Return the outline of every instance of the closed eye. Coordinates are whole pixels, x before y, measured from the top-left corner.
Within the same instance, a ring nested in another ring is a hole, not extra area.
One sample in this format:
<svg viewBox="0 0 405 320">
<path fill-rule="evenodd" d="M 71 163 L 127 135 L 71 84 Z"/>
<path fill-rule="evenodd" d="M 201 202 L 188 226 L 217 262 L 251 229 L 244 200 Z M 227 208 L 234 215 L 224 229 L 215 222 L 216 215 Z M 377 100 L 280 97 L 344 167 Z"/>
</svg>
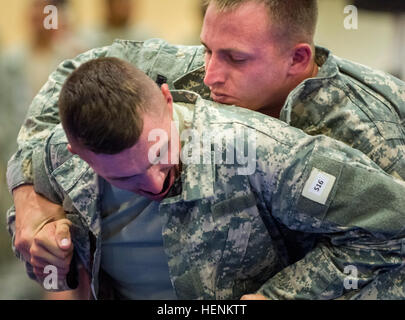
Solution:
<svg viewBox="0 0 405 320">
<path fill-rule="evenodd" d="M 240 64 L 243 63 L 247 61 L 247 59 L 243 57 L 235 57 L 231 55 L 230 54 L 229 59 L 232 63 Z"/>
</svg>

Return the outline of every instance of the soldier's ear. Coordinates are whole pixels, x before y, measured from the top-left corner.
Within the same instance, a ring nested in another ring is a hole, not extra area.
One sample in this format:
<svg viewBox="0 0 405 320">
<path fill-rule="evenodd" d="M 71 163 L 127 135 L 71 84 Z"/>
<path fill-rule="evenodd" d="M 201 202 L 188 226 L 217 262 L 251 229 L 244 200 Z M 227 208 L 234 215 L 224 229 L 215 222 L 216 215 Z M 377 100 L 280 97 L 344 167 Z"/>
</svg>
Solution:
<svg viewBox="0 0 405 320">
<path fill-rule="evenodd" d="M 290 65 L 289 69 L 288 74 L 294 76 L 299 76 L 306 73 L 311 64 L 313 58 L 313 54 L 312 49 L 310 45 L 306 43 L 299 43 L 301 44 L 297 44 L 293 50 L 291 57 Z"/>
<path fill-rule="evenodd" d="M 167 84 L 162 84 L 161 89 L 161 91 L 164 97 L 166 103 L 168 107 L 170 112 L 172 112 L 173 106 L 172 107 L 173 102 L 173 98 L 170 92 L 169 88 Z"/>
</svg>

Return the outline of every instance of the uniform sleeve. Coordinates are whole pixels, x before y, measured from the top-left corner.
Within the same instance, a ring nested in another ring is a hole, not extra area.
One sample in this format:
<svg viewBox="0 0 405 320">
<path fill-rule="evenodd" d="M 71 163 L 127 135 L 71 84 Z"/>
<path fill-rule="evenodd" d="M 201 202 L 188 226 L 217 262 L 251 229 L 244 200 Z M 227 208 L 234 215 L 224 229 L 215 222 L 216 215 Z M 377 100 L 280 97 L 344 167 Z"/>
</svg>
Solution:
<svg viewBox="0 0 405 320">
<path fill-rule="evenodd" d="M 55 166 L 53 162 L 62 161 L 69 156 L 69 151 L 60 151 L 66 148 L 66 144 L 53 146 L 50 142 L 55 135 L 55 131 L 59 136 L 64 134 L 61 126 L 55 126 L 55 130 L 52 131 L 47 139 L 45 139 L 43 147 L 35 149 L 32 156 L 33 170 L 32 178 L 36 192 L 42 195 L 52 202 L 62 205 L 64 198 L 64 194 L 52 178 L 50 174 Z M 37 278 L 34 272 L 33 267 L 29 262 L 24 260 L 23 257 L 14 245 L 15 241 L 15 219 L 16 215 L 14 206 L 7 211 L 7 228 L 12 238 L 12 249 L 17 258 L 24 261 L 27 274 L 29 278 L 39 283 L 42 287 L 46 288 L 42 282 Z M 56 286 L 51 286 L 55 289 L 45 289 L 48 291 L 62 291 L 76 289 L 78 281 L 77 270 L 77 258 L 75 252 L 71 265 L 70 270 L 66 278 L 62 280 L 58 279 Z M 66 218 L 72 221 L 73 215 L 66 213 Z"/>
<path fill-rule="evenodd" d="M 65 80 L 71 73 L 83 63 L 92 59 L 105 56 L 109 50 L 109 47 L 104 47 L 91 50 L 73 59 L 62 62 L 54 72 L 50 76 L 47 82 L 33 100 L 29 108 L 26 118 L 17 138 L 18 147 L 17 152 L 13 155 L 8 164 L 7 175 L 7 180 L 10 191 L 19 186 L 25 184 L 33 184 L 32 158 L 35 151 L 43 148 L 45 140 L 54 127 L 60 122 L 58 111 L 58 99 L 60 91 Z"/>
<path fill-rule="evenodd" d="M 376 282 L 381 277 L 390 278 L 386 274 L 399 272 L 405 253 L 405 184 L 384 172 L 360 152 L 334 140 L 320 136 L 311 138 L 305 138 L 306 142 L 288 151 L 290 158 L 275 179 L 275 185 L 271 198 L 272 215 L 282 224 L 291 230 L 308 233 L 316 235 L 316 241 L 312 249 L 303 258 L 279 272 L 264 284 L 258 292 L 272 299 L 334 299 L 362 289 L 372 282 Z"/>
<path fill-rule="evenodd" d="M 161 39 L 151 39 L 144 42 L 117 40 L 110 46 L 94 49 L 80 55 L 74 59 L 65 61 L 60 64 L 56 71 L 51 74 L 47 82 L 34 99 L 30 107 L 25 121 L 17 138 L 18 149 L 9 162 L 7 173 L 7 180 L 10 191 L 20 185 L 33 183 L 32 162 L 33 153 L 43 145 L 46 138 L 55 126 L 60 122 L 57 103 L 60 91 L 65 80 L 72 72 L 82 64 L 93 59 L 108 56 L 124 59 L 134 64 L 156 81 L 161 75 L 167 82 L 169 87 L 173 87 L 173 82 L 195 67 L 203 66 L 203 46 L 183 46 L 171 45 Z"/>
</svg>

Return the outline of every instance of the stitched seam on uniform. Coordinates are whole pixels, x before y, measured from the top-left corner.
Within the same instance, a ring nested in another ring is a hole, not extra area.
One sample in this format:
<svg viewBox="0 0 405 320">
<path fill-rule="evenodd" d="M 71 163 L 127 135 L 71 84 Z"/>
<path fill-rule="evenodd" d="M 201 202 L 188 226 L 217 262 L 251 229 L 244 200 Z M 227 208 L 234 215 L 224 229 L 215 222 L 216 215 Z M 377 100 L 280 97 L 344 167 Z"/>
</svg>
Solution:
<svg viewBox="0 0 405 320">
<path fill-rule="evenodd" d="M 342 165 L 344 166 L 345 164 L 337 159 L 333 159 L 333 161 L 341 165 L 340 169 L 338 174 L 332 174 L 336 178 L 336 179 L 329 193 L 327 200 L 325 204 L 319 204 L 325 207 L 323 211 L 322 216 L 316 217 L 305 212 L 303 213 L 305 216 L 309 216 L 319 222 L 320 226 L 324 225 L 327 214 L 330 206 L 335 196 L 337 188 L 336 186 L 338 185 L 341 177 L 342 171 Z M 309 168 L 309 163 L 311 163 L 315 156 L 319 148 L 317 142 L 311 153 L 311 155 L 306 162 L 303 171 L 306 175 L 303 183 L 302 181 L 304 177 L 304 174 L 302 174 L 297 182 L 301 186 L 296 190 L 302 190 L 299 192 L 297 192 L 294 199 L 295 207 L 299 207 L 299 202 L 302 197 L 306 198 L 302 194 L 305 187 L 306 182 L 310 177 L 313 168 L 317 168 L 319 170 L 324 171 L 320 169 L 313 165 Z M 296 214 L 296 212 L 291 211 L 287 214 Z M 326 158 L 321 152 L 320 157 Z M 326 173 L 330 174 L 332 173 L 325 171 Z"/>
<path fill-rule="evenodd" d="M 193 66 L 193 63 L 196 58 L 197 54 L 199 51 L 199 47 L 197 47 L 194 49 L 194 53 L 191 58 L 188 65 L 186 70 L 185 73 L 191 72 L 191 69 L 190 71 L 192 64 Z M 201 68 L 200 66 L 199 68 Z M 196 69 L 195 67 L 194 69 Z"/>
<path fill-rule="evenodd" d="M 314 158 L 313 157 L 317 152 L 319 148 L 317 143 L 315 143 L 315 145 L 312 151 L 310 156 L 306 158 L 305 166 L 303 172 L 305 172 L 306 176 L 305 181 L 304 178 L 304 174 L 301 174 L 299 179 L 296 183 L 300 186 L 298 190 L 301 190 L 301 192 L 296 192 L 295 195 L 294 203 L 297 204 L 302 195 L 302 191 L 304 190 L 306 181 L 309 179 L 311 174 L 312 170 L 313 169 L 309 168 L 308 169 L 310 161 Z"/>
<path fill-rule="evenodd" d="M 322 274 L 326 276 L 327 279 L 328 277 L 329 283 L 326 287 L 322 292 L 323 293 L 328 290 L 328 289 L 337 279 L 340 283 L 340 279 L 341 280 L 338 275 L 334 275 L 333 277 L 329 277 L 329 276 L 326 272 L 322 272 Z M 322 255 L 326 260 L 327 261 L 331 261 L 328 257 L 325 251 L 326 250 L 325 247 L 320 247 L 320 250 Z M 336 265 L 332 263 L 334 267 L 340 271 L 336 266 Z M 343 281 L 342 284 L 343 286 Z"/>
<path fill-rule="evenodd" d="M 279 139 L 272 136 L 270 134 L 259 129 L 251 126 L 251 125 L 244 123 L 238 120 L 234 121 L 228 120 L 230 121 L 217 121 L 213 120 L 215 121 L 210 121 L 210 124 L 230 124 L 230 123 L 234 124 L 238 124 L 244 127 L 251 129 L 264 135 L 278 142 L 279 143 L 289 147 L 293 147 L 296 146 L 292 143 L 290 144 L 279 140 Z M 287 124 L 283 126 L 285 127 L 289 126 Z"/>
<path fill-rule="evenodd" d="M 404 155 L 401 153 L 397 158 L 395 161 L 393 161 L 391 165 L 384 169 L 384 171 L 388 172 L 390 170 L 394 167 L 395 167 L 398 162 L 403 159 L 404 159 Z"/>
<path fill-rule="evenodd" d="M 50 147 L 46 146 L 46 152 L 44 158 L 44 162 L 46 163 L 45 168 L 46 172 L 48 176 L 52 177 L 53 178 L 49 178 L 49 183 L 53 186 L 55 193 L 60 197 L 58 198 L 62 199 L 66 196 L 64 194 L 65 192 L 56 179 L 52 174 L 52 173 L 55 169 L 53 168 L 53 164 L 51 160 L 50 154 Z M 52 135 L 49 139 L 51 139 Z"/>
<path fill-rule="evenodd" d="M 373 114 L 370 112 L 369 113 L 367 108 L 364 110 L 362 106 L 356 102 L 351 91 L 347 86 L 346 82 L 342 82 L 346 90 L 341 89 L 345 91 L 347 97 L 351 100 L 353 104 L 359 108 L 363 113 L 367 115 L 370 120 L 377 129 L 381 137 L 386 141 L 387 139 L 384 138 L 384 136 L 379 129 L 377 123 L 382 123 L 386 122 L 391 123 L 397 125 L 401 124 L 401 120 L 399 117 L 398 113 L 394 110 L 393 111 L 392 106 L 388 105 L 386 102 L 382 101 L 379 97 L 375 95 L 373 91 L 369 90 L 368 86 L 366 84 L 366 88 L 362 88 L 356 81 L 353 81 L 354 86 L 358 87 L 360 92 L 360 90 L 361 90 L 366 92 L 367 94 L 372 96 L 387 107 L 392 115 L 394 115 L 397 119 L 397 121 L 382 120 L 378 120 L 374 118 Z"/>
<path fill-rule="evenodd" d="M 75 180 L 68 183 L 66 187 L 67 187 L 66 192 L 70 192 L 81 179 L 90 169 L 92 168 L 88 167 L 84 170 L 82 170 L 82 171 L 78 176 L 77 175 Z M 72 159 L 73 158 L 69 158 L 68 160 L 53 170 L 52 169 L 51 176 L 57 181 L 58 181 L 57 177 L 59 176 L 56 171 L 62 166 L 65 165 L 66 162 Z M 58 183 L 59 185 L 59 182 Z"/>
<path fill-rule="evenodd" d="M 376 120 L 370 111 L 369 113 L 367 108 L 365 109 L 358 103 L 357 102 L 355 98 L 354 100 L 353 94 L 349 91 L 351 90 L 347 87 L 346 83 L 343 83 L 344 88 L 340 88 L 341 89 L 343 90 L 348 98 L 352 103 L 355 106 L 367 117 L 372 125 L 378 132 L 380 137 L 385 141 L 388 139 L 385 139 L 383 135 L 379 129 L 377 125 L 378 120 Z M 336 83 L 336 87 L 339 87 Z"/>
<path fill-rule="evenodd" d="M 306 159 L 303 171 L 302 172 L 306 174 L 306 179 L 304 179 L 304 174 L 301 174 L 297 181 L 296 180 L 296 185 L 300 185 L 299 186 L 296 190 L 301 190 L 301 192 L 295 192 L 295 194 L 292 200 L 292 201 L 295 205 L 287 212 L 285 214 L 287 215 L 287 219 L 289 219 L 292 215 L 296 215 L 296 211 L 294 209 L 297 205 L 301 196 L 302 191 L 305 185 L 306 180 L 308 179 L 310 175 L 310 171 L 308 169 L 308 165 L 314 153 L 318 148 L 318 144 L 315 144 L 310 156 Z M 280 189 L 279 188 L 280 181 L 282 181 L 282 179 L 280 179 L 280 173 L 284 170 L 280 170 L 280 172 L 278 172 L 278 176 L 275 178 L 276 184 L 276 190 Z"/>
<path fill-rule="evenodd" d="M 375 98 L 385 105 L 391 112 L 396 114 L 398 116 L 397 110 L 394 106 L 394 111 L 392 106 L 396 104 L 392 102 L 387 98 L 381 94 L 376 95 L 376 94 L 372 86 L 370 86 L 365 82 L 361 82 L 361 80 L 357 79 L 355 74 L 351 74 L 350 71 L 347 70 L 345 66 L 341 67 L 346 70 L 345 71 L 341 70 L 340 65 L 339 67 L 340 73 L 345 76 L 349 78 L 352 83 L 354 84 L 362 90 L 366 91 L 367 93 Z M 341 59 L 343 63 L 354 63 L 347 60 L 345 61 Z M 353 64 L 358 65 L 358 62 Z M 348 82 L 350 81 L 346 81 L 344 83 Z M 363 84 L 364 88 L 361 86 Z M 400 120 L 399 116 L 398 118 Z"/>
<path fill-rule="evenodd" d="M 394 108 L 393 107 L 393 103 L 383 96 L 380 97 L 380 95 L 376 95 L 373 89 L 366 84 L 368 83 L 362 83 L 358 80 L 354 78 L 354 80 L 352 80 L 355 86 L 359 88 L 359 90 L 363 90 L 366 91 L 367 94 L 370 95 L 383 104 L 388 108 L 390 112 L 396 116 L 398 120 L 399 123 L 401 120 L 396 109 Z M 364 84 L 365 88 L 361 87 L 357 82 L 360 82 L 363 86 Z"/>
<path fill-rule="evenodd" d="M 248 193 L 250 194 L 234 197 L 230 199 L 226 199 L 215 203 L 211 206 L 214 219 L 220 214 L 220 216 L 227 214 L 232 214 L 235 210 L 237 206 L 237 211 L 242 211 L 249 208 L 256 206 L 257 202 L 255 195 L 253 192 Z"/>
<path fill-rule="evenodd" d="M 66 163 L 66 162 L 71 160 L 75 155 L 73 154 L 69 154 L 66 158 L 64 157 L 62 157 L 62 159 L 65 158 L 64 161 L 62 162 L 59 161 L 60 159 L 61 158 L 59 154 L 60 153 L 59 149 L 62 144 L 58 144 L 54 145 L 50 144 L 48 153 L 46 156 L 49 160 L 52 170 L 53 171 L 55 170 Z M 56 166 L 51 160 L 51 152 L 57 155 L 59 165 Z"/>
<path fill-rule="evenodd" d="M 352 103 L 362 111 L 362 113 L 364 113 L 370 121 L 374 123 L 375 120 L 372 118 L 372 114 L 370 114 L 363 109 L 354 99 L 353 101 L 353 95 L 350 89 L 347 85 L 345 81 L 337 79 L 328 79 L 328 82 L 336 88 L 343 91 L 345 94 L 345 96 L 349 98 Z M 343 84 L 339 84 L 340 81 Z"/>
<path fill-rule="evenodd" d="M 156 64 L 161 53 L 163 49 L 163 46 L 161 42 L 159 48 L 159 49 L 156 55 L 154 60 L 150 65 L 150 67 L 146 73 L 149 77 L 153 74 L 150 73 L 153 71 Z"/>
</svg>

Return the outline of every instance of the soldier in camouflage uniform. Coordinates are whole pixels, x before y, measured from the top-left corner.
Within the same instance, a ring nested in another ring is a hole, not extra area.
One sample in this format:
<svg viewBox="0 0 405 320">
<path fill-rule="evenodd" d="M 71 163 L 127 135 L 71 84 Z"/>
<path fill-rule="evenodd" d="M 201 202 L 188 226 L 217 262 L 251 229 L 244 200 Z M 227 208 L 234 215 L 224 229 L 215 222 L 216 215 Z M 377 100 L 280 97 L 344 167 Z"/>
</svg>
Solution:
<svg viewBox="0 0 405 320">
<path fill-rule="evenodd" d="M 122 80 L 122 87 L 128 87 L 126 69 L 105 68 L 111 65 L 121 68 L 122 60 L 107 58 L 86 63 L 71 75 L 62 91 L 60 103 L 62 123 L 68 135 L 58 125 L 48 139 L 44 150 L 34 160 L 35 183 L 37 191 L 63 206 L 74 226 L 73 239 L 78 256 L 91 276 L 91 286 L 94 297 L 103 298 L 98 293 L 108 291 L 105 283 L 97 280 L 100 273 L 101 224 L 100 203 L 106 182 L 161 202 L 159 208 L 163 221 L 163 236 L 165 251 L 168 257 L 171 280 L 179 299 L 238 299 L 246 293 L 258 292 L 271 299 L 333 299 L 352 291 L 345 283 L 347 265 L 358 269 L 358 292 L 367 285 L 382 278 L 386 280 L 402 267 L 405 247 L 405 183 L 391 177 L 362 153 L 339 142 L 323 136 L 312 137 L 273 118 L 244 109 L 216 104 L 187 91 L 173 91 L 173 99 L 157 99 L 160 93 L 156 85 L 141 73 L 137 74 L 139 84 L 133 83 L 134 92 L 147 92 L 137 100 L 149 107 L 144 111 L 132 102 L 133 110 L 125 109 L 127 94 L 120 94 L 121 100 L 99 105 L 84 116 L 83 105 L 90 106 L 95 96 L 111 100 L 110 81 Z M 182 139 L 182 154 L 180 171 L 175 179 L 179 154 L 173 146 L 175 140 L 185 135 L 191 129 L 194 137 L 210 133 L 214 137 L 221 136 L 234 147 L 239 143 L 243 156 L 253 145 L 256 154 L 247 153 L 254 161 L 253 171 L 244 171 L 248 163 L 236 155 L 234 164 L 228 161 L 229 148 L 223 147 L 224 140 L 209 140 L 209 148 L 201 148 L 202 139 Z M 132 112 L 138 113 L 143 122 L 141 133 L 131 148 L 114 147 L 126 138 L 119 129 L 110 131 L 103 145 L 98 129 L 120 122 L 122 117 L 130 120 Z M 144 146 L 152 147 L 149 135 L 156 128 L 165 131 L 170 142 L 167 150 L 169 163 L 150 161 Z M 299 247 L 302 235 L 312 239 L 312 246 L 301 261 L 291 261 L 290 246 Z M 172 119 L 178 119 L 180 131 L 177 135 L 169 126 Z M 110 71 L 111 79 L 101 81 L 103 73 L 102 68 Z M 77 124 L 72 122 L 78 112 L 82 120 Z M 75 91 L 74 82 L 80 83 L 82 92 Z M 192 162 L 185 154 L 196 152 Z M 165 172 L 164 179 L 159 180 L 157 172 Z M 169 111 L 157 113 L 152 106 Z M 399 293 L 405 298 L 405 292 L 391 287 Z M 218 154 L 210 151 L 217 150 L 218 142 L 221 148 Z M 90 128 L 85 134 L 81 127 Z M 107 148 L 108 154 L 98 152 Z M 132 175 L 124 180 L 121 175 Z M 147 86 L 155 86 L 154 92 Z"/>
<path fill-rule="evenodd" d="M 404 145 L 405 93 L 404 83 L 389 75 L 334 56 L 326 49 L 316 47 L 312 58 L 318 69 L 316 73 L 308 75 L 288 91 L 279 111 L 271 114 L 311 135 L 324 134 L 344 142 L 362 151 L 384 170 L 398 178 L 404 179 L 405 175 Z M 33 184 L 32 163 L 32 156 L 35 150 L 40 150 L 46 138 L 59 121 L 57 106 L 57 101 L 60 89 L 67 76 L 82 63 L 97 57 L 114 56 L 124 59 L 136 65 L 159 83 L 166 81 L 171 89 L 184 89 L 196 92 L 206 99 L 211 96 L 210 89 L 218 90 L 212 77 L 216 70 L 234 70 L 237 66 L 230 66 L 229 62 L 218 60 L 223 48 L 228 47 L 228 40 L 251 39 L 243 34 L 249 19 L 261 21 L 269 18 L 258 19 L 266 11 L 260 6 L 263 2 L 272 10 L 277 5 L 288 7 L 289 25 L 294 26 L 294 19 L 299 20 L 291 8 L 301 8 L 314 1 L 240 1 L 227 1 L 235 4 L 233 8 L 224 7 L 222 11 L 217 10 L 222 1 L 217 0 L 209 6 L 203 28 L 202 36 L 205 46 L 173 46 L 161 40 L 150 40 L 145 42 L 117 41 L 111 46 L 92 50 L 74 59 L 63 62 L 51 76 L 48 82 L 33 101 L 26 121 L 18 137 L 19 149 L 10 162 L 8 169 L 8 181 L 10 190 L 18 190 L 21 185 Z M 216 23 L 221 22 L 221 14 L 224 21 L 239 23 L 236 29 L 240 34 L 221 32 L 229 39 L 221 38 L 222 48 L 210 42 L 213 36 L 204 37 Z M 18 241 L 17 246 L 21 251 L 29 247 L 30 242 Z M 256 77 L 270 89 L 278 79 L 266 82 L 260 77 Z M 250 6 L 250 16 L 241 17 L 242 10 Z M 271 64 L 263 64 L 262 69 L 266 72 L 271 70 Z M 221 102 L 224 96 L 215 95 L 215 90 L 211 97 Z M 247 101 L 239 100 L 237 104 L 248 108 Z M 239 87 L 241 93 L 249 90 L 244 86 Z M 244 75 L 249 77 L 249 69 L 244 69 Z M 213 17 L 219 17 L 215 23 L 211 22 Z M 294 39 L 293 45 L 303 40 Z M 257 106 L 252 106 L 257 110 L 265 112 Z M 261 33 L 258 26 L 254 32 Z M 264 95 L 266 90 L 262 90 L 261 94 L 256 96 Z M 311 43 L 311 39 L 303 41 Z M 204 65 L 204 52 L 206 60 Z"/>
</svg>

